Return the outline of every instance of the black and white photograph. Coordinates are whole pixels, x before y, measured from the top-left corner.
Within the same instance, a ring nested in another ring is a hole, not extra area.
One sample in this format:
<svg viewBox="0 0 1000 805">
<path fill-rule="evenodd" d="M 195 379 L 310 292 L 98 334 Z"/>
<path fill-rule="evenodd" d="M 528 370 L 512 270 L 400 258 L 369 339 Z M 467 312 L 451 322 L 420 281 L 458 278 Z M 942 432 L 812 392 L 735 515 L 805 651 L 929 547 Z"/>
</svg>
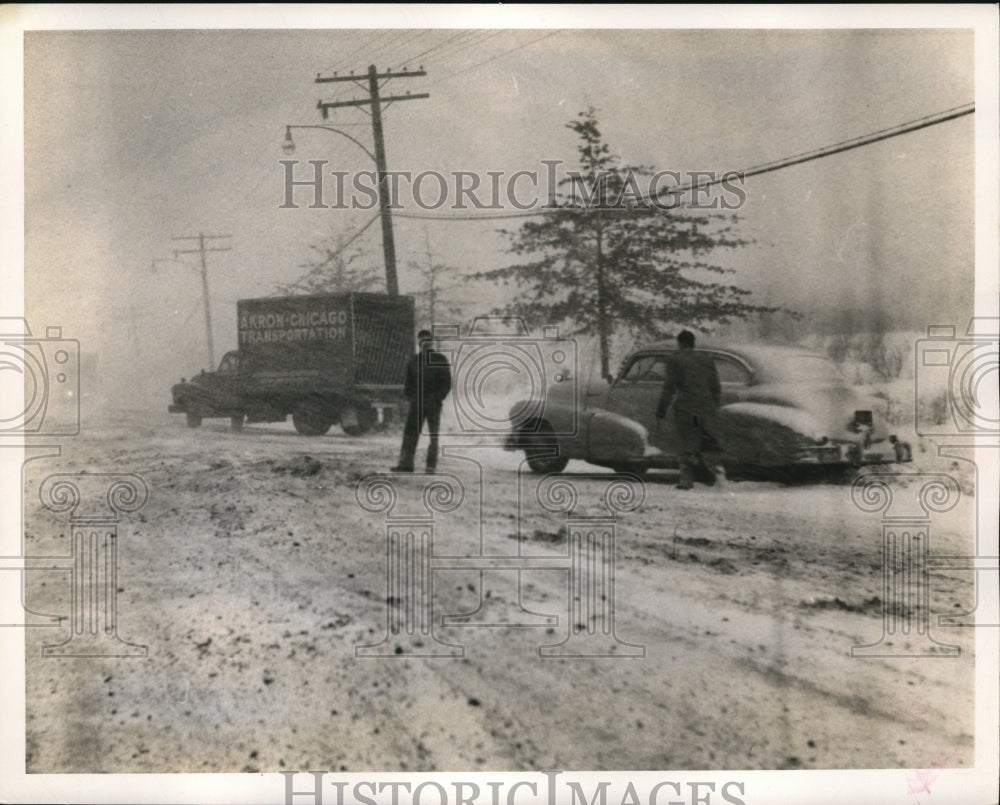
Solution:
<svg viewBox="0 0 1000 805">
<path fill-rule="evenodd" d="M 12 5 L 0 9 L 3 61 L 0 514 L 0 802 L 278 803 L 282 805 L 759 805 L 838 802 L 937 805 L 997 803 L 1000 690 L 997 508 L 1000 419 L 998 12 L 995 5 L 804 6 Z"/>
</svg>

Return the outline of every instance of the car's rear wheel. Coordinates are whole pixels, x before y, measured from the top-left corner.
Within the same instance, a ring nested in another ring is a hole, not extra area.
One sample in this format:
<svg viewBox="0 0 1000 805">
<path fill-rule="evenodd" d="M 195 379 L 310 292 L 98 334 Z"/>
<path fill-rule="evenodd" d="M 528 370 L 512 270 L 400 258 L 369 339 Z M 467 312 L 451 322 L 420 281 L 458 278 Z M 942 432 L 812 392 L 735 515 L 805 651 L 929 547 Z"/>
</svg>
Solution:
<svg viewBox="0 0 1000 805">
<path fill-rule="evenodd" d="M 196 412 L 186 412 L 186 423 L 189 428 L 197 428 L 201 426 L 202 422 L 202 417 L 200 413 Z"/>
<path fill-rule="evenodd" d="M 568 458 L 559 455 L 559 446 L 558 441 L 550 426 L 542 425 L 538 431 L 526 435 L 522 438 L 529 468 L 535 473 L 539 474 L 558 473 L 565 469 L 568 463 Z"/>
<path fill-rule="evenodd" d="M 230 417 L 231 425 L 231 429 L 236 432 L 240 432 L 243 430 L 244 420 L 244 415 L 235 415 Z"/>
</svg>

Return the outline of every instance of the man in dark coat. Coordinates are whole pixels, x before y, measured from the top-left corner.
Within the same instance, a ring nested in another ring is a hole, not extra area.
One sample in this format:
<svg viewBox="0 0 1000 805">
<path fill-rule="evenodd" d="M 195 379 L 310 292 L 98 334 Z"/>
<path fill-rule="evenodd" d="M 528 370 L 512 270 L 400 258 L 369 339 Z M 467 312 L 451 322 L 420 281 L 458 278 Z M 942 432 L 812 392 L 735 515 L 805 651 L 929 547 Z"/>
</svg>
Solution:
<svg viewBox="0 0 1000 805">
<path fill-rule="evenodd" d="M 440 421 L 443 402 L 450 392 L 452 383 L 451 370 L 446 356 L 432 349 L 432 332 L 423 329 L 418 335 L 420 349 L 409 361 L 406 371 L 404 391 L 409 403 L 400 456 L 398 465 L 392 468 L 392 472 L 413 472 L 418 441 L 425 421 L 429 431 L 429 442 L 426 459 L 426 472 L 434 472 L 438 461 Z"/>
<path fill-rule="evenodd" d="M 673 417 L 680 448 L 680 477 L 676 488 L 691 489 L 696 479 L 710 485 L 716 482 L 715 471 L 702 455 L 707 445 L 713 450 L 717 448 L 712 433 L 721 396 L 721 388 L 717 370 L 712 358 L 694 351 L 695 337 L 691 332 L 684 330 L 677 336 L 678 350 L 668 358 L 667 372 L 656 413 L 658 419 L 664 419 L 669 405 L 673 403 Z"/>
</svg>

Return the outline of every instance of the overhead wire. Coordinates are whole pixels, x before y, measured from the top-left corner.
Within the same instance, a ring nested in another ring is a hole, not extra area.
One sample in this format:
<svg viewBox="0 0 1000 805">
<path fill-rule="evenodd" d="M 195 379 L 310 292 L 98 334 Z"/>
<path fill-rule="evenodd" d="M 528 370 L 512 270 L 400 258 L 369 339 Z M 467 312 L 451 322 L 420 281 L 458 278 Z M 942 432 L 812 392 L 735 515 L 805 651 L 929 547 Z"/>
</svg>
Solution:
<svg viewBox="0 0 1000 805">
<path fill-rule="evenodd" d="M 399 67 L 411 65 L 419 59 L 445 47 L 449 43 L 456 39 L 466 35 L 467 31 L 462 31 L 449 37 L 437 44 L 409 58 L 398 63 Z"/>
<path fill-rule="evenodd" d="M 342 253 L 376 221 L 382 217 L 381 210 L 367 222 L 346 241 L 342 244 L 334 251 L 329 254 L 324 262 L 319 265 L 312 267 L 298 278 L 284 286 L 284 288 L 293 288 L 319 273 L 326 267 L 330 260 L 334 259 Z M 268 296 L 276 296 L 284 292 L 276 290 Z"/>
<path fill-rule="evenodd" d="M 975 104 L 967 104 L 957 107 L 843 141 L 824 147 L 737 171 L 729 171 L 721 177 L 710 181 L 691 183 L 663 190 L 656 196 L 677 195 L 693 190 L 720 184 L 735 175 L 744 178 L 774 171 L 840 153 L 959 118 L 974 113 Z M 510 213 L 470 215 L 456 215 L 396 212 L 395 217 L 429 220 L 467 221 L 472 220 L 497 220 L 533 217 L 559 211 L 573 211 L 566 207 L 543 207 L 536 210 L 529 210 L 517 213 Z"/>
<path fill-rule="evenodd" d="M 512 53 L 561 33 L 563 29 L 557 29 L 527 42 L 508 49 L 485 60 L 465 67 L 442 77 L 433 82 L 428 86 L 433 86 L 448 80 L 454 77 L 462 74 L 471 72 L 476 69 L 506 56 Z"/>
</svg>

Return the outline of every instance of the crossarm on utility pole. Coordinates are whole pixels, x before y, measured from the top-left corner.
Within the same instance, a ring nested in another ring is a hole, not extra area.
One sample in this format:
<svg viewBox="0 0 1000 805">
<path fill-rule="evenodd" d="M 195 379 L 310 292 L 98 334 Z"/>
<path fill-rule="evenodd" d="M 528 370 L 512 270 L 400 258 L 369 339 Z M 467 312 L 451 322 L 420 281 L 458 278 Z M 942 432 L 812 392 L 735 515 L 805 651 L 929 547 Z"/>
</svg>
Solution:
<svg viewBox="0 0 1000 805">
<path fill-rule="evenodd" d="M 380 97 L 378 80 L 426 76 L 422 69 L 415 71 L 388 71 L 380 74 L 374 65 L 370 65 L 367 73 L 369 98 L 360 100 L 325 102 L 320 101 L 316 104 L 325 122 L 331 109 L 350 107 L 369 107 L 372 120 L 374 151 L 378 181 L 380 213 L 382 225 L 383 247 L 386 275 L 386 290 L 389 295 L 395 296 L 399 293 L 389 191 L 389 182 L 384 143 L 381 113 L 383 105 L 398 101 L 428 98 L 428 93 Z M 316 76 L 316 83 L 351 82 L 358 83 L 362 76 Z"/>
</svg>

